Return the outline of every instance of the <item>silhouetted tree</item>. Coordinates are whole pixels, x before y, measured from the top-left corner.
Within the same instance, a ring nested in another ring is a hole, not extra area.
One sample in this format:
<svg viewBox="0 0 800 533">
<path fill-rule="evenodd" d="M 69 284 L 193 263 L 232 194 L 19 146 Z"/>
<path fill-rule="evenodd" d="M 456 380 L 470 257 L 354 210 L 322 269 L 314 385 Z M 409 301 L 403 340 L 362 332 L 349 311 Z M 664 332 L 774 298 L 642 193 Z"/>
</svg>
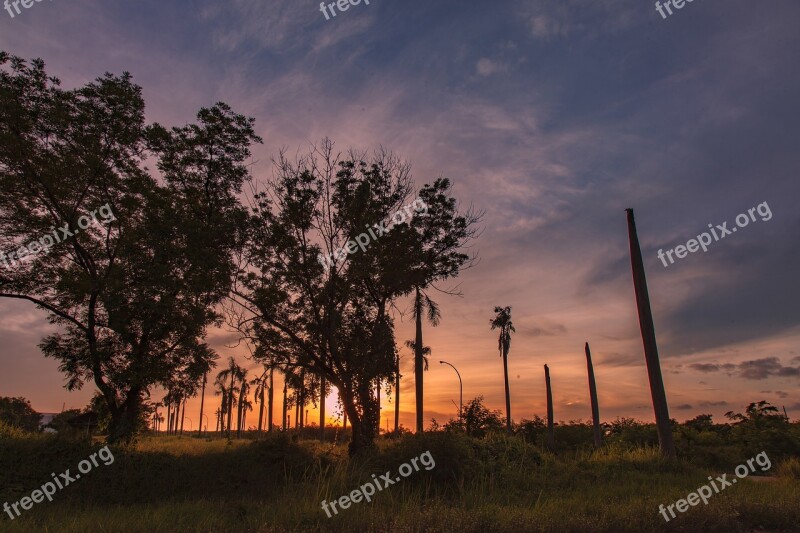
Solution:
<svg viewBox="0 0 800 533">
<path fill-rule="evenodd" d="M 276 164 L 276 175 L 268 194 L 258 194 L 245 256 L 249 269 L 238 279 L 232 295 L 236 305 L 246 310 L 246 328 L 270 330 L 275 336 L 274 348 L 284 360 L 307 370 L 317 376 L 324 374 L 327 381 L 338 389 L 352 426 L 351 454 L 373 446 L 379 418 L 374 390 L 377 380 L 393 380 L 395 368 L 393 320 L 389 311 L 397 299 L 434 280 L 456 275 L 469 257 L 457 251 L 470 234 L 471 216 L 458 214 L 455 200 L 449 196 L 450 182 L 441 178 L 419 190 L 419 212 L 401 211 L 413 191 L 408 166 L 390 154 L 381 151 L 371 157 L 352 151 L 345 156 L 333 153 L 332 143 L 326 141 L 321 148 L 292 163 L 282 153 Z M 396 223 L 388 236 L 382 236 L 384 223 L 392 217 Z M 336 252 L 337 260 L 326 268 L 324 258 Z"/>
<path fill-rule="evenodd" d="M 503 307 L 495 306 L 494 311 L 496 316 L 490 322 L 492 330 L 499 329 L 498 348 L 503 361 L 505 385 L 506 413 L 506 419 L 507 431 L 510 433 L 512 429 L 510 399 L 510 393 L 508 375 L 508 354 L 510 349 L 511 333 L 516 331 L 515 330 L 511 320 L 511 307 Z"/>
<path fill-rule="evenodd" d="M 39 426 L 42 415 L 34 411 L 29 401 L 21 397 L 0 397 L 0 421 L 12 426 L 26 431 L 33 432 L 39 431 Z"/>
<path fill-rule="evenodd" d="M 254 133 L 252 120 L 236 114 L 223 102 L 199 111 L 196 123 L 169 130 L 157 124 L 146 125 L 141 88 L 132 83 L 130 74 L 106 75 L 77 89 L 64 90 L 57 79 L 47 76 L 41 59 L 29 63 L 0 51 L 0 191 L 0 249 L 19 249 L 21 244 L 36 243 L 50 250 L 27 257 L 17 268 L 0 270 L 0 297 L 27 300 L 43 310 L 60 331 L 44 338 L 39 346 L 46 357 L 56 358 L 67 377 L 67 389 L 75 390 L 92 381 L 110 410 L 109 442 L 129 441 L 135 436 L 146 397 L 154 386 L 166 385 L 176 368 L 203 354 L 197 350 L 208 326 L 217 320 L 216 306 L 227 294 L 235 268 L 231 257 L 242 244 L 242 223 L 246 214 L 237 197 L 248 176 L 249 145 L 260 140 Z M 151 175 L 143 162 L 152 158 L 159 175 Z M 54 228 L 67 228 L 56 243 Z"/>
</svg>

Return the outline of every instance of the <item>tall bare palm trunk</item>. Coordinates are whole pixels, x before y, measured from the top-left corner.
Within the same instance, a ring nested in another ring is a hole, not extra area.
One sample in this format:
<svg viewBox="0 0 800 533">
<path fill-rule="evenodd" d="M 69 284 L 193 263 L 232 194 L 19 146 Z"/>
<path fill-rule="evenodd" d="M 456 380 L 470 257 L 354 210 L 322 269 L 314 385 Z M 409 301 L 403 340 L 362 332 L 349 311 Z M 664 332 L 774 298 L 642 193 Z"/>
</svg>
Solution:
<svg viewBox="0 0 800 533">
<path fill-rule="evenodd" d="M 660 364 L 644 266 L 635 223 L 633 209 L 626 209 L 627 217 L 631 260 L 633 277 L 641 334 L 642 334 L 646 363 L 661 452 L 665 457 L 672 458 L 676 457 L 664 384 Z"/>
<path fill-rule="evenodd" d="M 505 390 L 506 412 L 507 424 L 507 428 L 508 434 L 512 432 L 511 412 L 510 399 L 510 392 L 508 374 L 508 348 L 504 346 L 503 349 L 503 362 L 504 370 Z"/>
<path fill-rule="evenodd" d="M 235 374 L 231 372 L 231 381 L 228 395 L 227 424 L 227 429 L 228 437 L 230 440 L 231 434 L 232 415 L 233 409 L 233 402 L 235 378 Z"/>
<path fill-rule="evenodd" d="M 417 286 L 415 300 L 416 327 L 415 338 L 415 359 L 414 363 L 416 402 L 416 432 L 423 432 L 423 350 L 422 325 L 422 295 L 419 287 Z"/>
<path fill-rule="evenodd" d="M 198 428 L 198 436 L 202 435 L 202 424 L 204 404 L 204 395 L 207 379 L 208 372 L 205 372 L 203 378 L 201 396 L 201 402 L 199 419 Z"/>
<path fill-rule="evenodd" d="M 320 375 L 320 433 L 319 438 L 321 443 L 325 441 L 325 431 L 326 417 L 325 419 L 326 411 L 325 401 L 326 389 L 326 378 L 323 370 Z M 323 353 L 322 357 L 323 365 L 325 364 L 325 357 Z"/>
<path fill-rule="evenodd" d="M 591 354 L 588 342 L 585 342 L 585 351 L 587 363 L 587 367 L 592 416 L 594 443 L 595 448 L 600 448 L 602 444 L 602 439 L 600 423 L 598 398 Z"/>
<path fill-rule="evenodd" d="M 274 367 L 271 366 L 270 369 L 268 400 L 268 433 L 271 433 L 273 430 L 273 413 L 274 391 Z"/>
<path fill-rule="evenodd" d="M 263 427 L 264 405 L 264 385 L 263 381 L 260 385 L 258 399 L 259 408 L 258 431 L 259 436 L 261 435 Z"/>
<path fill-rule="evenodd" d="M 550 450 L 553 450 L 555 446 L 554 431 L 554 423 L 553 406 L 551 385 L 549 369 L 547 365 L 544 365 L 546 385 L 547 409 L 547 445 Z"/>
<path fill-rule="evenodd" d="M 285 432 L 287 429 L 287 398 L 288 386 L 286 380 L 286 376 L 284 373 L 283 401 L 282 414 L 282 430 Z"/>
<path fill-rule="evenodd" d="M 399 426 L 400 404 L 400 363 L 399 352 L 397 358 L 397 363 L 395 385 L 395 416 L 394 429 L 395 433 L 399 433 Z"/>
</svg>

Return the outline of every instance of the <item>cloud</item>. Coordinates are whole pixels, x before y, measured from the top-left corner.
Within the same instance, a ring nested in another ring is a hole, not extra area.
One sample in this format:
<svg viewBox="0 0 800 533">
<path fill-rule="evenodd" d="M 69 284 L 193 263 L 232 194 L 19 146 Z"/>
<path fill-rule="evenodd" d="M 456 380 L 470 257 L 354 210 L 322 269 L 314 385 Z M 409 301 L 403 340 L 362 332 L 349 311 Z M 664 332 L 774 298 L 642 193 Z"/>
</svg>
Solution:
<svg viewBox="0 0 800 533">
<path fill-rule="evenodd" d="M 739 377 L 750 380 L 760 380 L 765 379 L 771 376 L 784 377 L 795 377 L 800 376 L 800 367 L 783 366 L 777 357 L 767 357 L 743 362 L 738 364 L 694 363 L 687 365 L 692 369 L 700 372 L 707 373 L 722 371 L 729 372 L 737 372 Z"/>
<path fill-rule="evenodd" d="M 630 28 L 639 23 L 647 20 L 643 11 L 630 4 L 626 5 L 619 1 L 590 3 L 580 0 L 564 0 L 560 2 L 525 3 L 521 16 L 526 20 L 530 35 L 539 40 L 547 40 L 578 35 L 585 35 L 591 38 L 607 33 L 611 33 Z"/>
<path fill-rule="evenodd" d="M 730 404 L 726 401 L 722 400 L 718 401 L 701 401 L 697 404 L 701 407 L 713 407 L 726 406 Z"/>
<path fill-rule="evenodd" d="M 772 375 L 782 377 L 791 377 L 800 376 L 800 367 L 792 367 L 782 366 L 777 357 L 768 357 L 749 361 L 745 361 L 739 365 L 739 370 L 740 376 L 746 379 L 757 380 L 765 379 Z"/>
<path fill-rule="evenodd" d="M 721 365 L 713 363 L 694 363 L 688 365 L 691 369 L 699 371 L 704 373 L 717 372 L 721 370 L 729 371 L 734 369 L 737 365 L 729 364 L 725 364 Z"/>
<path fill-rule="evenodd" d="M 478 75 L 483 76 L 489 76 L 497 72 L 503 72 L 507 70 L 507 66 L 487 58 L 481 58 L 476 65 L 476 71 Z"/>
<path fill-rule="evenodd" d="M 680 410 L 689 410 L 693 408 L 693 406 L 689 404 L 682 404 L 678 406 L 673 409 Z"/>
</svg>

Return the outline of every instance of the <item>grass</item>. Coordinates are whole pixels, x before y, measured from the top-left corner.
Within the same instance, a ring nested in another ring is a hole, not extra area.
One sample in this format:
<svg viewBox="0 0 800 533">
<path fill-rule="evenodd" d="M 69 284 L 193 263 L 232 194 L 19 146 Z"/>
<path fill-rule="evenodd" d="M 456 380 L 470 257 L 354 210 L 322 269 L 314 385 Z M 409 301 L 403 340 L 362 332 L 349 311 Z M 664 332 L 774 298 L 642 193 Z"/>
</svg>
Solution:
<svg viewBox="0 0 800 533">
<path fill-rule="evenodd" d="M 512 436 L 497 435 L 480 440 L 444 433 L 429 433 L 380 442 L 376 453 L 349 461 L 345 447 L 308 440 L 297 442 L 280 435 L 257 441 L 144 436 L 134 448 L 114 450 L 114 464 L 97 467 L 57 494 L 53 503 L 41 502 L 12 522 L 4 513 L 0 531 L 70 532 L 235 531 L 454 531 L 465 532 L 580 531 L 796 531 L 800 518 L 800 461 L 793 459 L 774 465 L 770 473 L 779 475 L 767 481 L 745 479 L 666 524 L 658 511 L 659 504 L 671 504 L 708 481 L 706 477 L 734 471 L 705 468 L 691 461 L 665 462 L 654 449 L 609 447 L 597 452 L 575 451 L 555 456 Z M 15 502 L 50 479 L 50 473 L 72 470 L 102 444 L 69 441 L 48 435 L 0 434 L 0 501 Z M 329 520 L 319 504 L 345 495 L 371 479 L 373 474 L 396 473 L 399 465 L 429 450 L 436 462 L 434 469 L 417 472 L 377 494 L 371 503 L 356 503 Z"/>
</svg>

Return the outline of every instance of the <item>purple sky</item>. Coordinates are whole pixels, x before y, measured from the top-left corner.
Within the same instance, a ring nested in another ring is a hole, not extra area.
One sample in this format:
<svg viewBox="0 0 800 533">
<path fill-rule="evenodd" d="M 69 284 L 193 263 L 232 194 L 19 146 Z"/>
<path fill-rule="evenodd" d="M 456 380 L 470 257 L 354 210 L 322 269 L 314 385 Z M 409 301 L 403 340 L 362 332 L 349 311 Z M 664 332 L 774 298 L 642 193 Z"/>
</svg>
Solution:
<svg viewBox="0 0 800 533">
<path fill-rule="evenodd" d="M 79 86 L 106 72 L 130 71 L 144 90 L 148 119 L 172 126 L 192 122 L 198 109 L 221 100 L 255 119 L 265 144 L 255 147 L 253 171 L 257 181 L 270 177 L 270 159 L 283 147 L 293 152 L 330 136 L 340 149 L 386 147 L 411 161 L 418 186 L 441 175 L 451 178 L 461 203 L 485 211 L 483 234 L 475 244 L 481 263 L 458 279 L 464 298 L 441 296 L 443 324 L 426 330 L 425 343 L 433 348 L 432 366 L 426 377 L 426 419 L 452 417 L 459 390 L 455 374 L 437 361 L 445 358 L 462 371 L 465 399 L 483 394 L 492 408 L 503 407 L 502 365 L 489 323 L 494 305 L 512 306 L 516 329 L 509 358 L 514 419 L 544 414 L 543 363 L 551 366 L 557 419 L 589 418 L 583 343 L 592 344 L 603 420 L 625 415 L 650 420 L 652 412 L 631 281 L 624 208 L 634 207 L 648 275 L 671 415 L 680 421 L 707 412 L 716 416 L 764 398 L 800 417 L 800 251 L 800 215 L 795 203 L 800 194 L 800 58 L 799 4 L 794 0 L 694 2 L 664 20 L 648 1 L 394 2 L 371 0 L 325 21 L 317 3 L 279 0 L 91 2 L 58 0 L 38 3 L 13 18 L 0 10 L 0 49 L 28 58 L 42 57 L 67 88 Z M 29 397 L 36 409 L 47 412 L 85 405 L 94 387 L 68 394 L 54 361 L 43 359 L 36 345 L 49 330 L 44 313 L 23 302 L 0 300 L 0 395 Z M 665 268 L 655 253 L 684 244 L 714 224 L 734 225 L 735 216 L 766 201 L 773 218 L 756 222 Z M 405 347 L 402 423 L 412 425 L 413 377 Z M 225 347 L 232 335 L 214 330 L 209 340 L 223 357 L 244 352 Z M 399 343 L 414 335 L 407 316 L 396 332 Z"/>
</svg>

